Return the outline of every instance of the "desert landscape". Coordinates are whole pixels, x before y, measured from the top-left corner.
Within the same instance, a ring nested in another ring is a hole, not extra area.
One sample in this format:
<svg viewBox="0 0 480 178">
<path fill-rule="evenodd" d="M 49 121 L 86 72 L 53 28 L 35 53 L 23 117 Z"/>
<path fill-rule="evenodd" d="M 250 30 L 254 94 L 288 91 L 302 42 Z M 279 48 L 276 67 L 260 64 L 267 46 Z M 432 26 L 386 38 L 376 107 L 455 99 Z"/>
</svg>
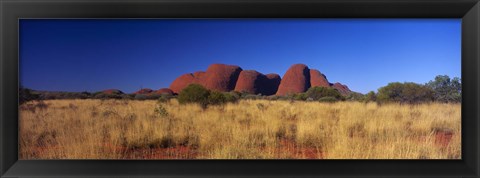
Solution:
<svg viewBox="0 0 480 178">
<path fill-rule="evenodd" d="M 93 93 L 87 92 L 59 92 L 32 90 L 25 88 L 20 89 L 19 123 L 20 159 L 461 159 L 461 79 L 440 75 L 425 84 L 409 82 L 392 82 L 385 86 L 365 94 L 353 91 L 345 84 L 329 81 L 325 74 L 304 64 L 293 64 L 281 78 L 279 74 L 263 74 L 254 70 L 245 70 L 236 65 L 212 64 L 204 71 L 187 73 L 176 78 L 168 88 L 152 89 L 144 88 L 132 93 L 125 93 L 117 89 L 109 89 Z"/>
</svg>

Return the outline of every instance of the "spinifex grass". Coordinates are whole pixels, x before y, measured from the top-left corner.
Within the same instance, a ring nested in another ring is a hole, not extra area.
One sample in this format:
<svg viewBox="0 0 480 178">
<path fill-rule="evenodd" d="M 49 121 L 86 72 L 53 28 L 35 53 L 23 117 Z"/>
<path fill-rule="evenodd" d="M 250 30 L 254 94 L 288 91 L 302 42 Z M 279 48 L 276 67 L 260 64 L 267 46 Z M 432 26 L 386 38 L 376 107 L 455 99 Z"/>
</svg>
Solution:
<svg viewBox="0 0 480 178">
<path fill-rule="evenodd" d="M 449 104 L 435 103 L 415 105 L 388 104 L 380 105 L 373 103 L 348 102 L 326 103 L 294 101 L 242 100 L 237 103 L 230 103 L 223 106 L 210 106 L 204 109 L 195 104 L 181 105 L 175 100 L 160 104 L 155 101 L 109 100 L 50 100 L 42 102 L 29 102 L 20 106 L 20 159 L 293 159 L 461 159 L 461 104 Z"/>
</svg>

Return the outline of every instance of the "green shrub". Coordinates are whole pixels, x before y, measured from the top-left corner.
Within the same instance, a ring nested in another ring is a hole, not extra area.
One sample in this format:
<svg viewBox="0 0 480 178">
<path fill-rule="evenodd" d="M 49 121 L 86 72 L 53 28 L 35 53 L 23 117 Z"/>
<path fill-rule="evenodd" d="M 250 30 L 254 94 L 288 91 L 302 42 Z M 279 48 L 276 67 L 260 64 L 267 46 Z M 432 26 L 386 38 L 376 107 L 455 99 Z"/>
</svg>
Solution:
<svg viewBox="0 0 480 178">
<path fill-rule="evenodd" d="M 190 84 L 190 85 L 186 87 L 180 92 L 178 96 L 178 100 L 180 104 L 192 103 L 196 103 L 201 105 L 204 108 L 209 104 L 208 99 L 209 99 L 210 91 L 202 86 L 198 84 Z"/>
<path fill-rule="evenodd" d="M 224 94 L 220 92 L 215 91 L 211 91 L 209 96 L 208 97 L 208 104 L 215 105 L 219 105 L 223 104 L 227 102 L 227 100 Z"/>
<path fill-rule="evenodd" d="M 137 100 L 146 100 L 147 98 L 147 96 L 143 94 L 139 94 L 135 95 L 134 99 Z"/>
<path fill-rule="evenodd" d="M 280 99 L 280 96 L 274 95 L 269 95 L 271 96 L 267 96 L 266 99 L 271 100 L 276 100 Z"/>
<path fill-rule="evenodd" d="M 19 104 L 22 104 L 28 101 L 39 99 L 39 95 L 38 94 L 34 94 L 31 89 L 25 88 L 20 85 L 19 90 Z"/>
<path fill-rule="evenodd" d="M 366 94 L 364 98 L 364 102 L 375 102 L 377 100 L 377 96 L 374 91 L 370 91 L 370 92 Z"/>
<path fill-rule="evenodd" d="M 161 104 L 157 104 L 157 105 L 154 110 L 154 112 L 157 116 L 161 117 L 165 117 L 169 116 L 169 114 L 166 109 L 165 106 L 164 106 Z"/>
<path fill-rule="evenodd" d="M 331 96 L 328 96 L 320 98 L 317 100 L 320 102 L 336 102 L 339 100 L 336 98 Z"/>
<path fill-rule="evenodd" d="M 245 94 L 242 98 L 244 99 L 248 99 L 255 100 L 264 98 L 260 95 L 248 94 L 246 96 Z"/>
<path fill-rule="evenodd" d="M 364 95 L 360 93 L 354 92 L 352 92 L 346 96 L 345 99 L 351 101 L 364 101 L 365 99 L 365 95 Z"/>
<path fill-rule="evenodd" d="M 228 93 L 223 93 L 225 97 L 227 103 L 228 102 L 233 102 L 231 103 L 237 102 L 240 97 L 240 94 L 236 92 L 226 92 Z"/>
<path fill-rule="evenodd" d="M 293 95 L 293 99 L 298 100 L 300 100 L 305 101 L 308 97 L 306 93 L 300 93 Z"/>
<path fill-rule="evenodd" d="M 460 78 L 456 77 L 452 79 L 450 79 L 450 77 L 446 75 L 437 75 L 434 80 L 428 82 L 426 85 L 428 87 L 434 91 L 434 97 L 436 101 L 445 102 L 461 102 L 462 91 L 461 82 Z"/>
<path fill-rule="evenodd" d="M 314 100 L 319 100 L 320 98 L 327 97 L 332 97 L 338 100 L 342 100 L 344 99 L 340 92 L 333 88 L 321 87 L 312 87 L 308 89 L 306 93 L 307 98 L 311 98 Z"/>
<path fill-rule="evenodd" d="M 171 94 L 163 93 L 165 94 L 161 94 L 158 98 L 158 102 L 162 103 L 169 102 L 172 98 L 176 97 Z"/>
<path fill-rule="evenodd" d="M 401 83 L 397 82 L 393 82 L 395 83 L 390 83 L 386 86 L 379 88 L 377 96 L 377 101 L 381 103 L 389 102 L 410 103 L 410 104 L 415 103 L 430 102 L 434 100 L 434 91 L 431 89 L 423 85 L 410 82 Z"/>
</svg>

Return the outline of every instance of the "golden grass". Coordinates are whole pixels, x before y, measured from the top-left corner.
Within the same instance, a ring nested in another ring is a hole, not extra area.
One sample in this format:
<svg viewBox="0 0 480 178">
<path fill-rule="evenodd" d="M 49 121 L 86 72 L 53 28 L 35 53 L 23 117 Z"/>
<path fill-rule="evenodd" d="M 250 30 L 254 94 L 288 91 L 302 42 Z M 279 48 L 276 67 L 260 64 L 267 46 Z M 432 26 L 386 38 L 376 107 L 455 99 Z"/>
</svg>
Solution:
<svg viewBox="0 0 480 178">
<path fill-rule="evenodd" d="M 437 103 L 414 105 L 389 104 L 379 105 L 375 103 L 343 102 L 331 103 L 254 100 L 245 100 L 220 106 L 213 106 L 204 110 L 195 104 L 181 105 L 175 100 L 160 105 L 153 101 L 101 100 L 51 100 L 43 102 L 27 102 L 20 107 L 20 159 L 461 159 L 461 104 L 445 104 Z"/>
</svg>

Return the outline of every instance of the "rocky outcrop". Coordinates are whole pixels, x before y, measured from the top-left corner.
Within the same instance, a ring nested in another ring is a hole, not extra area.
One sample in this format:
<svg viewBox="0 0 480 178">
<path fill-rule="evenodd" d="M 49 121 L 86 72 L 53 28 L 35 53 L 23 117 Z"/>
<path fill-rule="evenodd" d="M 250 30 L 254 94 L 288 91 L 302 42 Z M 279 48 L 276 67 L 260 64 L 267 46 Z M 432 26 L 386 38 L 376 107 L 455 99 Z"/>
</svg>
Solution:
<svg viewBox="0 0 480 178">
<path fill-rule="evenodd" d="M 266 76 L 254 70 L 244 70 L 240 72 L 240 73 L 234 90 L 240 92 L 244 92 L 252 94 L 258 94 L 262 90 L 262 86 L 261 85 L 267 80 Z"/>
<path fill-rule="evenodd" d="M 338 82 L 333 84 L 330 86 L 336 89 L 343 95 L 347 95 L 351 93 L 352 91 L 348 88 L 349 87 Z"/>
<path fill-rule="evenodd" d="M 136 94 L 149 94 L 153 92 L 153 90 L 148 88 L 143 88 L 145 89 L 141 89 L 133 93 Z"/>
<path fill-rule="evenodd" d="M 177 78 L 171 83 L 170 88 L 174 93 L 178 93 L 184 88 L 191 84 L 196 83 L 200 83 L 200 79 L 196 77 L 195 76 L 194 74 L 190 73 L 182 75 L 181 76 Z M 198 77 L 198 74 L 197 75 Z"/>
<path fill-rule="evenodd" d="M 310 69 L 310 79 L 311 87 L 329 87 L 330 85 L 330 84 L 327 79 L 326 76 L 319 71 L 315 69 Z"/>
<path fill-rule="evenodd" d="M 160 89 L 155 91 L 154 93 L 157 94 L 166 94 L 173 95 L 174 93 L 171 89 L 167 88 L 162 88 Z"/>
<path fill-rule="evenodd" d="M 199 71 L 182 75 L 174 80 L 169 87 L 173 93 L 179 93 L 182 89 L 191 84 L 199 84 L 210 90 L 213 90 L 223 92 L 228 92 L 234 90 L 240 92 L 246 92 L 251 94 L 274 95 L 274 94 L 282 96 L 289 94 L 294 94 L 307 91 L 311 87 L 332 87 L 337 89 L 344 95 L 348 95 L 351 91 L 347 86 L 339 83 L 332 84 L 328 82 L 326 76 L 316 69 L 309 69 L 305 64 L 295 64 L 290 67 L 282 78 L 277 74 L 269 74 L 265 75 L 254 70 L 247 70 L 243 71 L 239 66 L 222 64 L 211 64 L 205 72 Z"/>
<path fill-rule="evenodd" d="M 106 89 L 108 90 L 103 90 L 102 93 L 111 95 L 112 94 L 123 94 L 125 93 L 120 90 L 116 89 Z"/>
<path fill-rule="evenodd" d="M 242 70 L 239 66 L 220 64 L 213 64 L 211 65 L 210 65 L 205 73 L 201 78 L 201 80 L 200 84 L 202 84 L 205 88 L 216 91 L 225 92 L 231 91 L 235 89 L 235 86 L 239 76 Z"/>
<path fill-rule="evenodd" d="M 310 73 L 309 69 L 306 65 L 302 64 L 293 64 L 287 71 L 283 77 L 279 86 L 278 90 L 276 93 L 276 95 L 284 96 L 283 95 L 299 93 L 304 92 L 310 87 Z"/>
</svg>

